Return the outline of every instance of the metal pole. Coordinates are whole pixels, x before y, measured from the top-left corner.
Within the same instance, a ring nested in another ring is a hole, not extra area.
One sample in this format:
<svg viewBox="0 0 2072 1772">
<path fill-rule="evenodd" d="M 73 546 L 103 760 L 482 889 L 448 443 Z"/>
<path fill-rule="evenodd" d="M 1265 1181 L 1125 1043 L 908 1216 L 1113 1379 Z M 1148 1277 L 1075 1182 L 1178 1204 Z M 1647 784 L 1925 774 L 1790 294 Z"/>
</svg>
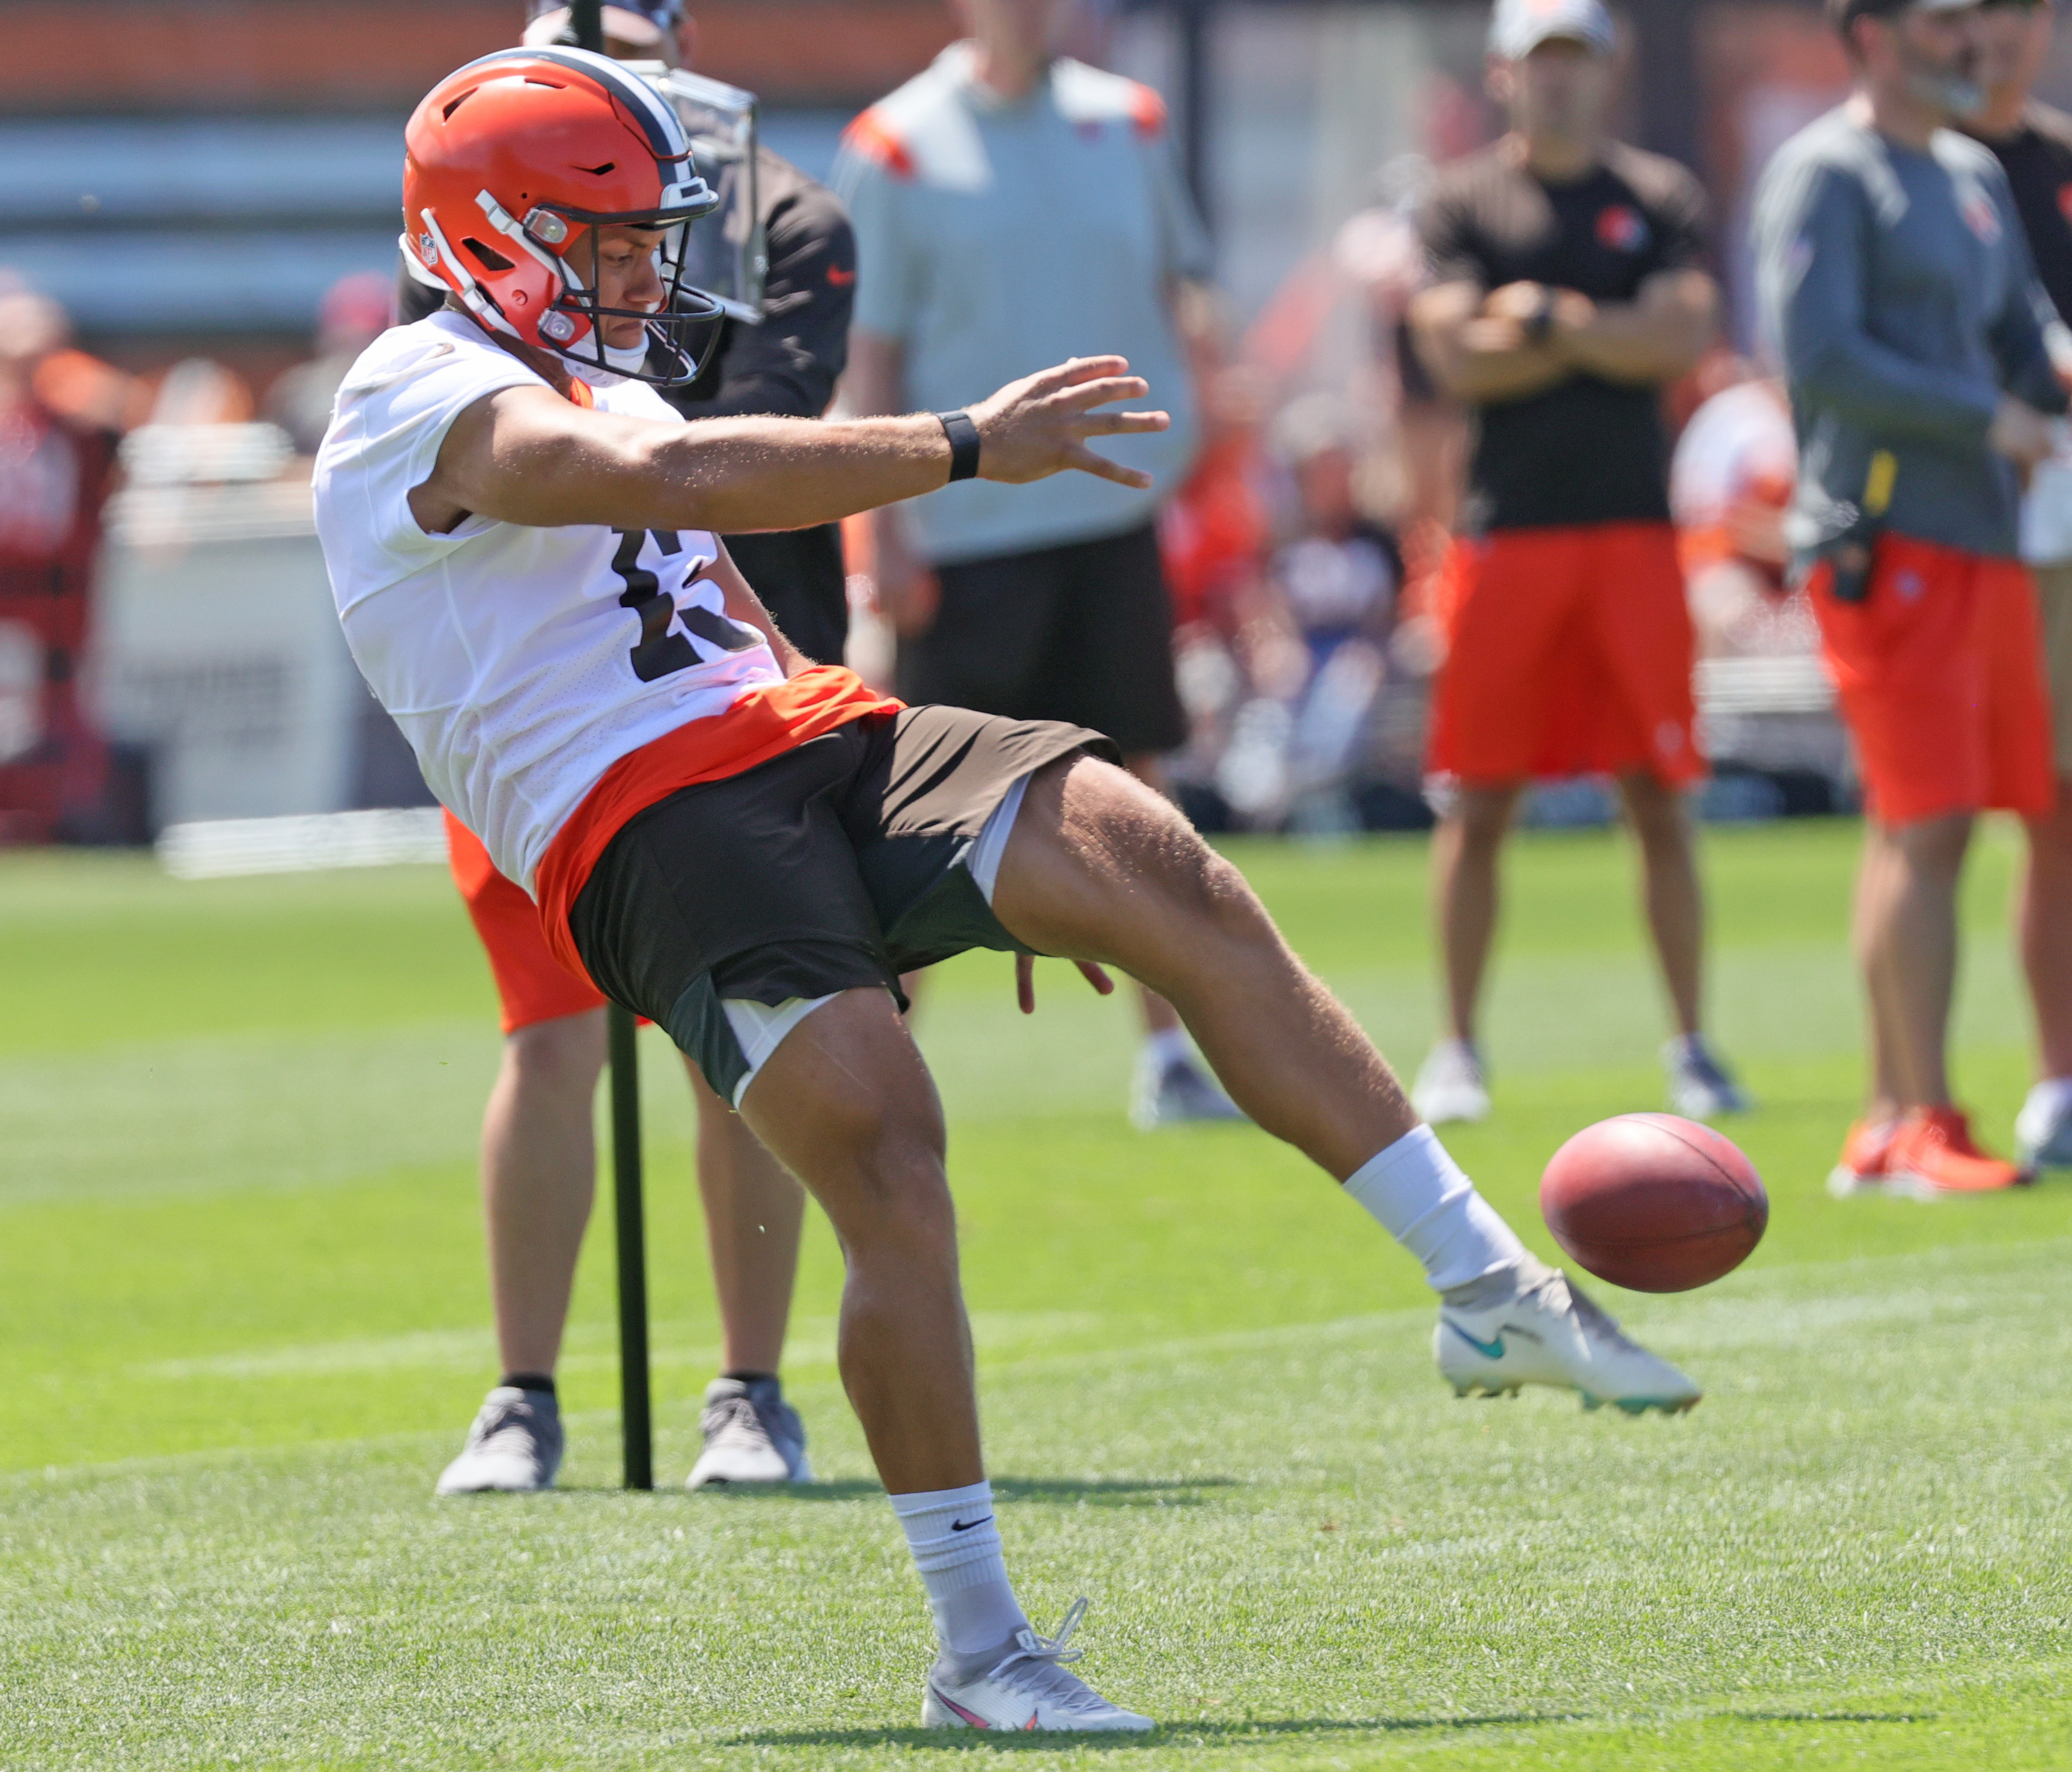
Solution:
<svg viewBox="0 0 2072 1772">
<path fill-rule="evenodd" d="M 647 1305 L 640 1113 L 636 1022 L 631 1012 L 614 1002 L 607 1008 L 612 1118 L 624 1487 L 651 1491 L 653 1486 L 648 1308 Z"/>
<path fill-rule="evenodd" d="M 624 1487 L 648 1491 L 653 1489 L 650 1374 L 644 1242 L 644 1214 L 636 1021 L 630 1012 L 615 1003 L 607 1007 L 612 1121 Z M 578 47 L 602 52 L 604 47 L 601 0 L 572 0 L 569 23 Z"/>
<path fill-rule="evenodd" d="M 1181 113 L 1179 145 L 1182 171 L 1199 216 L 1213 233 L 1214 221 L 1208 158 L 1211 73 L 1211 0 L 1174 0 L 1178 40 Z"/>
</svg>

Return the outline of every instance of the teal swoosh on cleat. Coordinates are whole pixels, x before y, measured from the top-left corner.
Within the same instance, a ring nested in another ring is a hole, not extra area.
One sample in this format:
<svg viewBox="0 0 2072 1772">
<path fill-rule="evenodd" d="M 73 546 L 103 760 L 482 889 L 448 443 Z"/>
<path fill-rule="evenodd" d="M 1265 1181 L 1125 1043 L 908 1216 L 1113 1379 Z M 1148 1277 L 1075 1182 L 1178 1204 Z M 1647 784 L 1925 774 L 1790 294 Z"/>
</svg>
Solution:
<svg viewBox="0 0 2072 1772">
<path fill-rule="evenodd" d="M 1448 1326 L 1473 1349 L 1485 1358 L 1494 1361 L 1502 1359 L 1506 1351 L 1501 1333 L 1491 1341 L 1485 1344 L 1471 1336 L 1449 1319 Z"/>
</svg>

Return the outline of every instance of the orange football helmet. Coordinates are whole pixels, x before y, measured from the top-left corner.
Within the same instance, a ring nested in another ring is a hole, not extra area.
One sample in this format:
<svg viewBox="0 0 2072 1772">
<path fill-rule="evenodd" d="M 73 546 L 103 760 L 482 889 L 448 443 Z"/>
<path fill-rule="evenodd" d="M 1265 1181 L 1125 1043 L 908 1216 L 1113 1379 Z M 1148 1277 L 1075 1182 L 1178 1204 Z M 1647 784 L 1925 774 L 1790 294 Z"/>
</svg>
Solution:
<svg viewBox="0 0 2072 1772">
<path fill-rule="evenodd" d="M 687 224 L 717 208 L 720 200 L 699 175 L 675 109 L 645 81 L 603 56 L 578 49 L 546 47 L 502 51 L 475 60 L 441 81 L 420 104 L 406 127 L 402 247 L 413 275 L 450 289 L 481 324 L 588 368 L 668 386 L 693 380 L 703 364 L 685 348 L 685 332 L 707 325 L 706 354 L 720 335 L 721 303 L 685 280 Z M 656 260 L 666 293 L 656 310 L 604 307 L 568 259 L 582 229 L 590 229 L 593 267 L 601 227 L 623 224 L 664 232 Z M 644 320 L 649 343 L 631 351 L 607 347 L 598 323 L 618 317 Z"/>
</svg>

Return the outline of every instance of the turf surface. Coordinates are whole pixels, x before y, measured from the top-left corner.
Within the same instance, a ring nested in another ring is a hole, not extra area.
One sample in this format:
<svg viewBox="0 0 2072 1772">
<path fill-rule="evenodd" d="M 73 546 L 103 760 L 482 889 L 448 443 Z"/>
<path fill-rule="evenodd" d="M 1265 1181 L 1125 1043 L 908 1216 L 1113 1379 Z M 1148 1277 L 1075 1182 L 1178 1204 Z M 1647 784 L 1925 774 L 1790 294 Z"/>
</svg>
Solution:
<svg viewBox="0 0 2072 1772">
<path fill-rule="evenodd" d="M 1770 1238 L 1743 1271 L 1697 1296 L 1610 1301 L 1711 1390 L 1688 1420 L 1585 1416 L 1561 1398 L 1456 1404 L 1429 1370 L 1429 1308 L 1412 1266 L 1300 1163 L 1247 1128 L 1137 1137 L 1121 1123 L 1128 1019 L 1051 966 L 1036 1019 L 1015 1016 L 1005 962 L 982 956 L 945 969 L 923 1026 L 947 1098 L 990 1444 L 1013 1567 L 1042 1624 L 1086 1592 L 1090 1676 L 1169 1725 L 1149 1741 L 1080 1747 L 927 1737 L 915 1729 L 926 1614 L 830 1365 L 838 1262 L 822 1226 L 810 1237 L 788 1378 L 824 1481 L 795 1498 L 618 1494 L 608 1238 L 591 1239 L 564 1375 L 574 1444 L 558 1495 L 439 1503 L 429 1487 L 491 1378 L 471 1148 L 496 1045 L 487 976 L 443 875 L 431 868 L 182 885 L 127 858 L 0 859 L 0 1766 L 885 1767 L 972 1753 L 1157 1766 L 2061 1766 L 2072 1762 L 2065 1264 L 2072 1254 L 2072 1188 L 1944 1206 L 1828 1201 L 1820 1189 L 1857 1083 L 1856 1003 L 1841 931 L 1855 833 L 1841 826 L 1732 830 L 1710 838 L 1720 1028 L 1765 1106 L 1737 1130 L 1772 1188 Z M 1626 858 L 1613 838 L 1539 836 L 1520 843 L 1490 1030 L 1500 1115 L 1449 1142 L 1541 1249 L 1533 1179 L 1555 1144 L 1590 1118 L 1659 1102 L 1657 992 L 1635 939 Z M 1305 951 L 1400 1059 L 1415 1061 L 1431 1027 L 1419 847 L 1388 843 L 1235 851 Z M 647 1048 L 660 1471 L 671 1486 L 689 1465 L 716 1331 L 694 1222 L 684 1097 L 656 1044 Z M 1960 1080 L 2000 1144 L 2025 1079 L 2026 1022 L 2003 932 L 2012 843 L 1993 834 L 1972 871 Z"/>
</svg>

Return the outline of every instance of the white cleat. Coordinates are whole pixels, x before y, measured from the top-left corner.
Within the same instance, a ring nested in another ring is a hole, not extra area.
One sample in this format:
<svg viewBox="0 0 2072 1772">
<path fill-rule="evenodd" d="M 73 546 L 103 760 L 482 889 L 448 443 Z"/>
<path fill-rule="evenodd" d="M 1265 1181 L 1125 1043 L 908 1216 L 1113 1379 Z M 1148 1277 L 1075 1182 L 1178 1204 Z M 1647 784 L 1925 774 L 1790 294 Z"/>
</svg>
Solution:
<svg viewBox="0 0 2072 1772">
<path fill-rule="evenodd" d="M 812 1472 L 806 1451 L 806 1434 L 798 1415 L 783 1399 L 779 1381 L 773 1377 L 745 1380 L 724 1378 L 714 1380 L 707 1388 L 701 1422 L 705 1448 L 686 1481 L 687 1488 L 812 1481 Z"/>
<path fill-rule="evenodd" d="M 1066 1646 L 1088 1605 L 1083 1597 L 1070 1609 L 1054 1638 L 1046 1639 L 1028 1627 L 1021 1630 L 1005 1650 L 968 1657 L 940 1656 L 929 1673 L 921 1717 L 923 1728 L 1015 1731 L 1145 1732 L 1157 1726 L 1151 1719 L 1116 1707 L 1061 1665 L 1078 1659 L 1083 1651 Z"/>
<path fill-rule="evenodd" d="M 1474 1042 L 1455 1038 L 1442 1041 L 1433 1048 L 1420 1068 L 1411 1093 L 1412 1103 L 1420 1117 L 1430 1124 L 1478 1122 L 1487 1119 L 1492 1111 L 1482 1057 Z"/>
<path fill-rule="evenodd" d="M 2072 1168 L 2072 1079 L 2060 1078 L 2041 1081 L 2033 1086 L 2016 1121 L 2016 1161 L 2024 1170 L 2033 1172 L 2040 1169 Z"/>
<path fill-rule="evenodd" d="M 1653 1408 L 1673 1414 L 1692 1408 L 1703 1393 L 1682 1371 L 1637 1345 L 1619 1331 L 1618 1323 L 1572 1285 L 1562 1272 L 1534 1264 L 1536 1272 L 1510 1300 L 1471 1311 L 1441 1305 L 1433 1347 L 1441 1374 L 1459 1395 L 1515 1394 L 1527 1383 L 1577 1390 L 1589 1410 L 1609 1403 L 1634 1416 Z"/>
<path fill-rule="evenodd" d="M 563 1455 L 564 1437 L 554 1395 L 502 1386 L 491 1389 L 472 1424 L 463 1449 L 439 1477 L 434 1493 L 442 1496 L 491 1492 L 530 1493 L 552 1488 Z"/>
</svg>

